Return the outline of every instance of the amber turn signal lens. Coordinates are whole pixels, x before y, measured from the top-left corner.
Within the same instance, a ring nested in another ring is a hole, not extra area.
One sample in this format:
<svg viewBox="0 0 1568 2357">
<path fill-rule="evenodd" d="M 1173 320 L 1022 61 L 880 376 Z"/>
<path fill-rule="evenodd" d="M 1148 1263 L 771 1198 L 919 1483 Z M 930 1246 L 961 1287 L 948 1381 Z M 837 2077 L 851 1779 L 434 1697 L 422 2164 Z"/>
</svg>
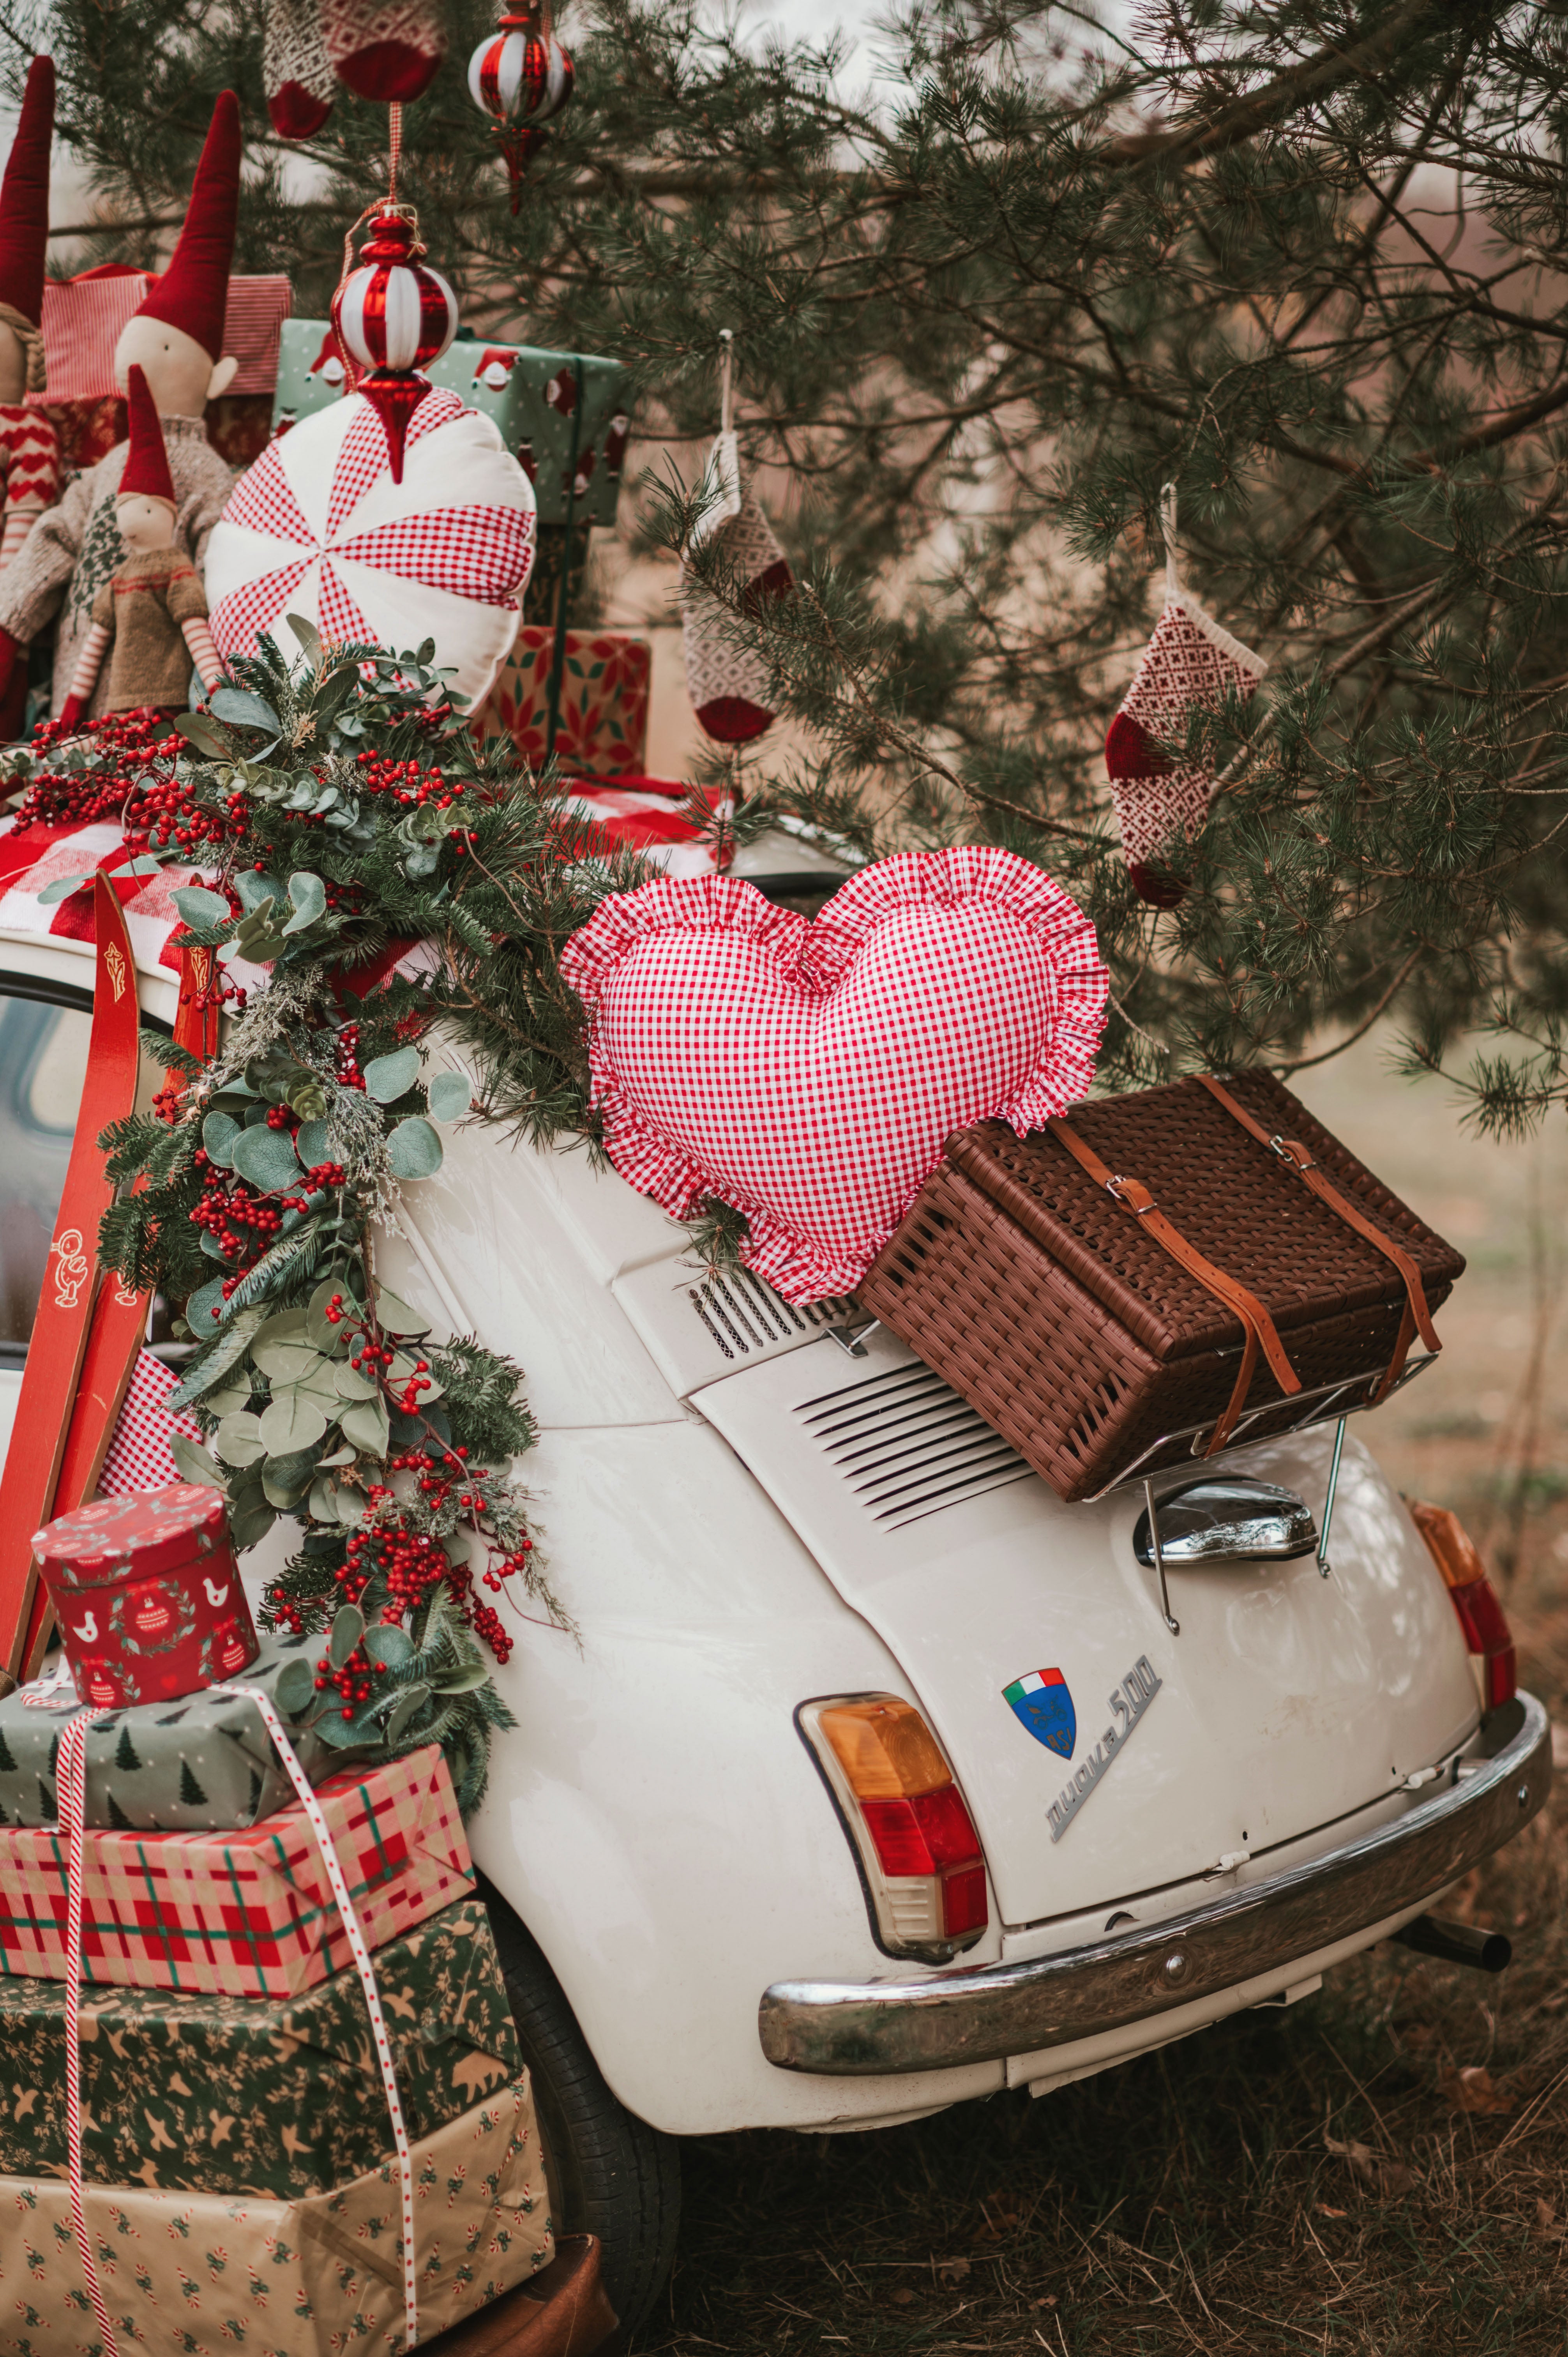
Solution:
<svg viewBox="0 0 1568 2357">
<path fill-rule="evenodd" d="M 818 1723 L 837 1757 L 855 1798 L 862 1802 L 911 1799 L 952 1784 L 950 1770 L 916 1707 L 890 1696 L 831 1706 L 821 1710 Z"/>
<path fill-rule="evenodd" d="M 1456 1514 L 1449 1509 L 1414 1501 L 1409 1502 L 1412 1517 L 1443 1577 L 1471 1653 L 1480 1663 L 1483 1699 L 1487 1711 L 1514 1697 L 1517 1692 L 1517 1655 L 1506 1617 L 1480 1555 Z"/>
<path fill-rule="evenodd" d="M 838 1799 L 861 1859 L 880 1939 L 889 1953 L 925 1956 L 939 1963 L 982 1934 L 989 1921 L 984 1860 L 976 1828 L 947 1760 L 917 1706 L 899 1696 L 872 1694 L 802 1706 L 799 1722 Z"/>
</svg>

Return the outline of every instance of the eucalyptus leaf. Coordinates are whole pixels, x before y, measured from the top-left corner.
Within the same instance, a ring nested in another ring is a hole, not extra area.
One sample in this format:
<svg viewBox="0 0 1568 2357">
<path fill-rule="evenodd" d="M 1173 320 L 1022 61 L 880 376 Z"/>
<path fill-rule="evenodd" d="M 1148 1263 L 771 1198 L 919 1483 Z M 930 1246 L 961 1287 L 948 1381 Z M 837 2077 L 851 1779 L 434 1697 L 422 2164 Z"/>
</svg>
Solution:
<svg viewBox="0 0 1568 2357">
<path fill-rule="evenodd" d="M 204 1120 L 202 1129 L 202 1144 L 210 1160 L 223 1168 L 231 1168 L 233 1144 L 240 1134 L 240 1126 L 229 1114 L 220 1112 L 209 1112 Z"/>
<path fill-rule="evenodd" d="M 394 1175 L 401 1179 L 413 1180 L 429 1178 L 439 1170 L 445 1155 L 439 1135 L 432 1124 L 422 1115 L 412 1114 L 399 1123 L 387 1138 L 388 1163 Z"/>
<path fill-rule="evenodd" d="M 376 1316 L 383 1330 L 396 1336 L 422 1335 L 429 1331 L 433 1322 L 430 1318 L 413 1309 L 388 1287 L 379 1286 L 376 1293 Z"/>
<path fill-rule="evenodd" d="M 216 759 L 224 758 L 230 751 L 229 741 L 206 716 L 191 712 L 175 714 L 172 723 L 175 729 L 199 749 Z"/>
<path fill-rule="evenodd" d="M 313 1724 L 313 1732 L 330 1747 L 347 1749 L 360 1748 L 376 1739 L 376 1731 L 373 1726 L 344 1719 L 338 1711 L 327 1710 Z"/>
<path fill-rule="evenodd" d="M 304 931 L 326 912 L 326 889 L 321 878 L 310 871 L 301 871 L 289 876 L 289 894 L 293 912 L 281 930 L 286 937 Z"/>
<path fill-rule="evenodd" d="M 220 1422 L 214 1439 L 219 1458 L 227 1465 L 240 1469 L 258 1462 L 267 1452 L 261 1434 L 259 1418 L 242 1410 L 225 1415 Z"/>
<path fill-rule="evenodd" d="M 306 1447 L 292 1453 L 266 1459 L 259 1469 L 263 1489 L 269 1483 L 297 1496 L 308 1488 L 317 1472 L 315 1447 Z"/>
<path fill-rule="evenodd" d="M 319 1469 L 324 1471 L 329 1469 L 334 1469 L 349 1465 L 354 1461 L 357 1453 L 351 1446 L 343 1446 L 329 1454 L 323 1456 L 318 1461 Z"/>
<path fill-rule="evenodd" d="M 209 1451 L 186 1434 L 176 1432 L 169 1437 L 170 1451 L 182 1480 L 201 1486 L 219 1488 L 224 1487 L 221 1472 Z"/>
<path fill-rule="evenodd" d="M 252 1305 L 232 1315 L 224 1332 L 210 1353 L 189 1367 L 165 1403 L 165 1408 L 171 1414 L 210 1393 L 231 1372 L 262 1324 L 265 1312 L 261 1305 Z M 190 1310 L 198 1297 L 193 1296 L 186 1306 L 186 1315 L 199 1340 L 205 1337 L 190 1318 Z M 220 1298 L 221 1281 L 218 1281 L 218 1291 Z"/>
<path fill-rule="evenodd" d="M 338 1523 L 338 1486 L 319 1472 L 313 1481 L 308 1493 L 307 1509 L 313 1522 L 329 1526 Z"/>
<path fill-rule="evenodd" d="M 317 1117 L 304 1120 L 295 1138 L 296 1151 L 303 1165 L 307 1168 L 316 1167 L 328 1159 L 327 1121 Z"/>
<path fill-rule="evenodd" d="M 216 1277 L 189 1297 L 185 1306 L 185 1317 L 194 1338 L 199 1342 L 214 1332 L 221 1320 L 226 1303 L 223 1288 L 226 1279 Z"/>
<path fill-rule="evenodd" d="M 404 1689 L 385 1723 L 384 1738 L 390 1744 L 396 1743 L 430 1697 L 430 1689 L 427 1684 L 417 1682 Z"/>
<path fill-rule="evenodd" d="M 438 1675 L 435 1684 L 437 1692 L 443 1695 L 454 1695 L 474 1691 L 489 1682 L 489 1673 L 486 1666 L 481 1663 L 465 1666 L 452 1673 Z"/>
<path fill-rule="evenodd" d="M 355 1404 L 346 1407 L 338 1419 L 339 1427 L 345 1439 L 353 1443 L 357 1448 L 378 1457 L 385 1457 L 389 1444 L 389 1426 L 384 1405 L 379 1401 L 371 1403 Z"/>
<path fill-rule="evenodd" d="M 232 1512 L 230 1517 L 231 1535 L 235 1550 L 242 1552 L 259 1544 L 268 1534 L 277 1516 L 269 1503 L 259 1502 Z"/>
<path fill-rule="evenodd" d="M 290 612 L 284 619 L 314 668 L 319 669 L 323 659 L 323 641 L 317 626 L 306 618 Z"/>
<path fill-rule="evenodd" d="M 304 1333 L 302 1322 L 301 1331 L 277 1340 L 263 1332 L 252 1348 L 252 1361 L 274 1385 L 293 1385 L 312 1375 L 326 1364 L 322 1354 Z"/>
<path fill-rule="evenodd" d="M 293 1140 L 286 1130 L 274 1130 L 260 1125 L 240 1131 L 231 1147 L 231 1168 L 252 1186 L 263 1192 L 280 1191 L 296 1185 L 303 1174 Z"/>
<path fill-rule="evenodd" d="M 332 1621 L 328 1645 L 328 1657 L 333 1668 L 340 1668 L 360 1643 L 365 1632 L 366 1624 L 363 1613 L 355 1605 L 345 1605 L 338 1609 Z"/>
<path fill-rule="evenodd" d="M 370 1628 L 365 1638 L 366 1650 L 371 1658 L 379 1662 L 386 1668 L 396 1671 L 413 1658 L 414 1650 L 412 1639 L 403 1628 L 389 1624 L 377 1624 Z"/>
<path fill-rule="evenodd" d="M 263 1346 L 282 1342 L 304 1342 L 308 1339 L 306 1312 L 299 1308 L 274 1313 L 264 1318 L 255 1331 L 254 1346 Z"/>
<path fill-rule="evenodd" d="M 282 887 L 276 878 L 268 873 L 242 868 L 236 872 L 233 881 L 236 893 L 248 914 L 259 912 L 263 906 L 281 900 L 283 895 Z"/>
<path fill-rule="evenodd" d="M 345 1362 L 334 1362 L 330 1369 L 330 1378 L 337 1395 L 341 1399 L 351 1402 L 371 1400 L 379 1396 L 376 1384 L 370 1379 Z"/>
<path fill-rule="evenodd" d="M 289 1512 L 297 1506 L 305 1491 L 306 1484 L 281 1483 L 269 1474 L 263 1474 L 263 1491 L 267 1503 L 279 1512 Z"/>
<path fill-rule="evenodd" d="M 464 1073 L 448 1071 L 435 1075 L 429 1082 L 427 1092 L 429 1112 L 435 1119 L 445 1123 L 458 1119 L 471 1109 L 473 1086 Z"/>
<path fill-rule="evenodd" d="M 223 1384 L 205 1394 L 204 1406 L 208 1412 L 220 1418 L 244 1409 L 251 1399 L 252 1388 L 250 1379 L 246 1377 L 237 1383 Z"/>
<path fill-rule="evenodd" d="M 202 1231 L 200 1237 L 200 1248 L 205 1255 L 227 1265 L 229 1255 L 220 1241 L 209 1231 Z"/>
<path fill-rule="evenodd" d="M 419 1078 L 421 1060 L 419 1050 L 412 1046 L 406 1046 L 373 1059 L 363 1067 L 362 1074 L 367 1091 L 379 1103 L 392 1103 L 405 1093 Z"/>
<path fill-rule="evenodd" d="M 299 1717 L 309 1708 L 315 1698 L 315 1673 L 309 1661 L 302 1657 L 288 1662 L 279 1673 L 274 1684 L 273 1693 L 275 1705 L 281 1713 L 291 1717 Z"/>
<path fill-rule="evenodd" d="M 277 715 L 264 699 L 250 691 L 230 686 L 221 686 L 211 694 L 209 706 L 215 716 L 231 725 L 270 731 L 274 737 L 280 733 L 281 724 Z"/>
<path fill-rule="evenodd" d="M 80 874 L 58 878 L 42 888 L 37 896 L 38 905 L 47 907 L 55 905 L 93 880 L 91 874 Z"/>
<path fill-rule="evenodd" d="M 324 1436 L 330 1419 L 320 1404 L 295 1389 L 274 1395 L 260 1418 L 259 1431 L 269 1456 L 277 1457 L 305 1449 Z"/>
<path fill-rule="evenodd" d="M 194 930 L 205 930 L 229 922 L 231 914 L 227 898 L 202 886 L 184 886 L 174 889 L 171 897 L 183 922 Z"/>
</svg>

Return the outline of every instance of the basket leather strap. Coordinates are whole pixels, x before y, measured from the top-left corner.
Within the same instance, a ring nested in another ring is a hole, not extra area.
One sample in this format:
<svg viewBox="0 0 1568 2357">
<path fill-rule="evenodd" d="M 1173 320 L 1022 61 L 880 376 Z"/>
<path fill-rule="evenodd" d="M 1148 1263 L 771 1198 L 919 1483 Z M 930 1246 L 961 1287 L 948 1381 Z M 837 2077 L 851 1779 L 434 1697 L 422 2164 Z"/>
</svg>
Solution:
<svg viewBox="0 0 1568 2357">
<path fill-rule="evenodd" d="M 1261 1349 L 1283 1392 L 1292 1395 L 1302 1389 L 1267 1308 L 1247 1287 L 1200 1253 L 1159 1210 L 1150 1191 L 1138 1179 L 1115 1174 L 1066 1121 L 1058 1115 L 1045 1125 L 1093 1179 L 1144 1224 L 1162 1247 L 1240 1320 L 1245 1338 L 1242 1360 L 1231 1397 L 1215 1427 L 1204 1454 L 1212 1457 L 1227 1445 L 1245 1405 Z"/>
<path fill-rule="evenodd" d="M 1329 1180 L 1309 1152 L 1300 1143 L 1270 1134 L 1211 1073 L 1196 1075 L 1213 1097 L 1248 1133 L 1294 1169 L 1306 1187 L 1394 1265 L 1405 1286 L 1407 1304 L 1390 1365 L 1370 1405 L 1385 1397 L 1401 1373 L 1416 1331 L 1434 1354 L 1443 1348 L 1430 1317 L 1421 1271 L 1413 1257 L 1375 1224 Z"/>
</svg>

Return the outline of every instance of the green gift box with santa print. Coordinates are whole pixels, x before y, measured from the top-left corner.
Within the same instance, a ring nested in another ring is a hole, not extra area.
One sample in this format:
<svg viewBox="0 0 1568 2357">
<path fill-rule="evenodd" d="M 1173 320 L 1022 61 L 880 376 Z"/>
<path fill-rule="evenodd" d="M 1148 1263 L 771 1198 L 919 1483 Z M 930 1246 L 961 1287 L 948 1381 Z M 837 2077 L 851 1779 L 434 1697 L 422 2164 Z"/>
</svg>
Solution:
<svg viewBox="0 0 1568 2357">
<path fill-rule="evenodd" d="M 293 1997 L 271 1999 L 121 1987 L 84 1991 L 80 2013 L 84 2177 L 89 2182 L 301 2199 L 371 2173 L 394 2148 L 363 1988 L 351 1965 Z M 373 1962 L 408 2133 L 415 2141 L 434 2133 L 517 2078 L 522 2064 L 486 1910 L 478 1899 L 458 1902 L 375 1953 Z M 66 2175 L 65 1984 L 16 1977 L 0 1981 L 0 2176 Z"/>
</svg>

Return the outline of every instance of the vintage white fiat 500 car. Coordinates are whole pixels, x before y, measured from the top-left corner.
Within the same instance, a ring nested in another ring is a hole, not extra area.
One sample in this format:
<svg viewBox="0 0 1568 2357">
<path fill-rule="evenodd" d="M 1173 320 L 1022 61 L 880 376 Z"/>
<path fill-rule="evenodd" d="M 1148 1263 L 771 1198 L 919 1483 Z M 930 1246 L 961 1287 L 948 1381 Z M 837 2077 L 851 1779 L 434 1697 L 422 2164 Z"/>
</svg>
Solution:
<svg viewBox="0 0 1568 2357">
<path fill-rule="evenodd" d="M 411 1188 L 381 1263 L 387 1281 L 446 1330 L 470 1331 L 521 1361 L 542 1437 L 525 1465 L 553 1580 L 581 1639 L 527 1625 L 499 1681 L 518 1723 L 496 1740 L 489 1797 L 470 1826 L 538 2094 L 558 2223 L 601 2233 L 610 2295 L 628 2323 L 645 2312 L 670 2263 L 679 2209 L 675 2136 L 745 2127 L 848 2131 L 911 2118 L 1009 2086 L 1040 2094 L 1250 2007 L 1294 2002 L 1333 1964 L 1410 1925 L 1412 1942 L 1464 1941 L 1424 1920 L 1434 1896 L 1509 1839 L 1543 1803 L 1551 1734 L 1540 1705 L 1514 1690 L 1512 1652 L 1494 1598 L 1453 1518 L 1413 1518 L 1350 1427 L 1337 1471 L 1332 1422 L 1155 1479 L 1126 1489 L 1068 1506 L 938 1376 L 843 1302 L 791 1309 L 760 1282 L 694 1270 L 683 1232 L 580 1149 L 535 1154 L 478 1126 L 454 1133 L 441 1174 Z M 8 1418 L 62 1178 L 85 1051 L 91 952 L 0 931 L 0 1342 Z M 173 983 L 159 970 L 140 977 L 148 1017 L 172 1019 Z"/>
</svg>

